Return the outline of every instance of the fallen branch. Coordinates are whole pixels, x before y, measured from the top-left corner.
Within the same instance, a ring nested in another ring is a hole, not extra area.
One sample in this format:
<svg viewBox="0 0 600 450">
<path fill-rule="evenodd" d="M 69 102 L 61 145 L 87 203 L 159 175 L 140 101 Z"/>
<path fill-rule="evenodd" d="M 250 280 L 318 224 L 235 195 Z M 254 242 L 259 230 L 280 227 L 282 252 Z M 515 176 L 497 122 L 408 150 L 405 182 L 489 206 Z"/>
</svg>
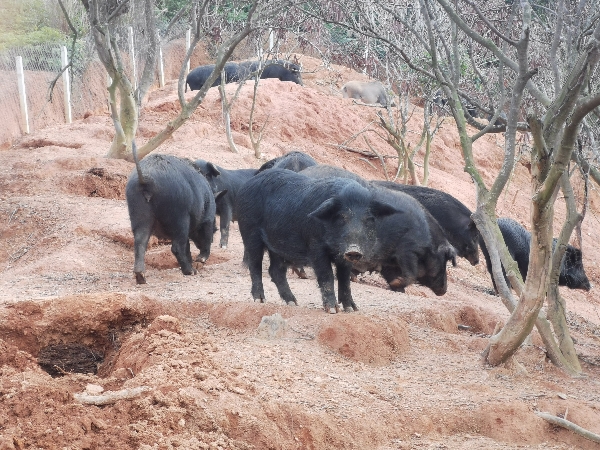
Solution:
<svg viewBox="0 0 600 450">
<path fill-rule="evenodd" d="M 371 166 L 373 169 L 378 170 L 370 161 L 365 158 L 359 158 L 360 161 L 363 161 Z"/>
<path fill-rule="evenodd" d="M 545 412 L 540 412 L 536 411 L 535 413 L 536 415 L 553 424 L 567 429 L 587 439 L 600 444 L 600 435 L 591 432 L 569 421 Z"/>
<path fill-rule="evenodd" d="M 326 145 L 362 155 L 369 158 L 378 158 L 377 154 L 372 153 L 359 149 L 340 144 L 328 143 L 324 143 Z M 398 155 L 381 155 L 381 158 L 388 159 L 398 159 Z"/>
<path fill-rule="evenodd" d="M 353 104 L 361 106 L 371 107 L 376 108 L 386 108 L 386 107 L 378 103 L 376 104 L 369 104 L 358 101 L 354 99 L 353 102 Z"/>
<path fill-rule="evenodd" d="M 379 159 L 382 166 L 385 177 L 388 182 L 389 180 L 389 176 L 388 176 L 384 158 L 375 150 L 366 137 L 367 136 L 363 136 L 363 138 L 365 142 L 369 148 Z"/>
<path fill-rule="evenodd" d="M 81 403 L 99 406 L 104 405 L 111 404 L 121 400 L 133 399 L 148 391 L 152 390 L 152 388 L 148 386 L 142 386 L 134 388 L 117 391 L 107 391 L 100 395 L 91 395 L 83 393 L 79 394 L 74 394 L 74 399 Z"/>
</svg>

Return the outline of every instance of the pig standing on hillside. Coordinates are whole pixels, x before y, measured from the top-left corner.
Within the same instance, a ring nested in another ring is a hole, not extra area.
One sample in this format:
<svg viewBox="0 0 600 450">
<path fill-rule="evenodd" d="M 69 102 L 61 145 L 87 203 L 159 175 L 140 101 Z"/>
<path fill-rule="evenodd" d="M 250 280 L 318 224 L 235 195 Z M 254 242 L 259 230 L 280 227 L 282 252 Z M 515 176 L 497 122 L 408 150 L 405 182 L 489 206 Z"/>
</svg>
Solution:
<svg viewBox="0 0 600 450">
<path fill-rule="evenodd" d="M 416 199 L 437 221 L 443 229 L 448 240 L 457 252 L 457 256 L 464 257 L 473 265 L 479 264 L 479 233 L 471 217 L 472 212 L 462 203 L 451 195 L 439 190 L 426 187 L 401 184 L 395 182 L 374 180 L 370 182 L 377 186 L 405 193 Z"/>
<path fill-rule="evenodd" d="M 406 194 L 392 190 L 375 186 L 352 172 L 331 165 L 317 165 L 305 169 L 301 173 L 313 178 L 327 179 L 333 177 L 339 177 L 353 180 L 372 191 L 376 199 L 392 206 L 405 214 L 388 216 L 377 221 L 377 247 L 371 260 L 365 258 L 354 264 L 354 269 L 359 272 L 372 271 L 379 271 L 392 290 L 402 292 L 408 286 L 414 283 L 418 283 L 429 288 L 437 295 L 444 295 L 447 290 L 447 262 L 451 261 L 456 266 L 456 251 L 447 240 L 443 230 L 435 219 L 417 200 Z"/>
<path fill-rule="evenodd" d="M 498 218 L 498 224 L 509 252 L 517 264 L 524 281 L 526 279 L 528 270 L 531 233 L 513 219 L 507 218 Z M 588 291 L 592 288 L 583 266 L 581 250 L 567 244 L 567 248 L 561 262 L 558 285 L 562 286 L 566 286 L 571 289 L 580 289 Z M 490 257 L 484 242 L 480 237 L 480 245 L 486 261 L 486 267 L 492 278 L 494 289 L 498 292 L 492 273 L 492 266 Z M 503 274 L 509 287 L 510 285 L 502 267 Z M 553 248 L 556 243 L 556 239 L 553 240 Z"/>
<path fill-rule="evenodd" d="M 126 197 L 134 240 L 134 249 L 135 255 L 134 270 L 137 284 L 146 284 L 144 257 L 150 237 L 153 234 L 160 238 L 172 239 L 171 249 L 185 275 L 195 274 L 197 270 L 193 267 L 189 239 L 191 239 L 200 251 L 197 261 L 204 262 L 208 259 L 214 231 L 215 213 L 215 198 L 207 182 L 191 161 L 169 155 L 151 154 L 138 163 L 134 143 L 134 158 L 137 166 L 130 175 L 126 187 Z"/>
<path fill-rule="evenodd" d="M 257 173 L 257 169 L 246 169 L 228 170 L 215 165 L 215 164 L 201 160 L 196 160 L 195 163 L 199 168 L 200 172 L 204 175 L 214 194 L 225 190 L 227 193 L 216 200 L 216 212 L 220 217 L 220 248 L 227 248 L 228 242 L 230 222 L 238 220 L 235 208 L 235 203 L 238 192 L 245 182 L 251 178 Z"/>
<path fill-rule="evenodd" d="M 337 312 L 332 263 L 336 266 L 339 298 L 346 312 L 358 309 L 351 296 L 350 279 L 352 263 L 363 259 L 371 260 L 377 237 L 376 232 L 377 222 L 385 217 L 399 213 L 391 206 L 375 199 L 371 192 L 354 181 L 343 179 L 315 180 L 288 170 L 270 169 L 256 175 L 246 183 L 238 194 L 237 203 L 240 230 L 245 248 L 244 261 L 248 266 L 252 282 L 252 297 L 263 302 L 265 298 L 262 280 L 262 263 L 264 252 L 268 251 L 270 262 L 269 273 L 282 299 L 288 304 L 298 304 L 287 282 L 286 271 L 290 264 L 301 266 L 309 265 L 314 269 L 321 292 L 324 310 L 331 313 Z"/>
</svg>

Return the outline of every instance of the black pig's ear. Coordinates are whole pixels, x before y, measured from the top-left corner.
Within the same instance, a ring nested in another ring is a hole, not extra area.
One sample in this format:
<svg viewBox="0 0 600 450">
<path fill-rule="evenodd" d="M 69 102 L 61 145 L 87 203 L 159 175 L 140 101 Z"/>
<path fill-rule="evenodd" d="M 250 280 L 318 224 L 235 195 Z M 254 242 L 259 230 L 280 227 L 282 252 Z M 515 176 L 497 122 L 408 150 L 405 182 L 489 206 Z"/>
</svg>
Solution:
<svg viewBox="0 0 600 450">
<path fill-rule="evenodd" d="M 373 201 L 371 208 L 372 213 L 377 217 L 385 217 L 396 213 L 400 213 L 404 211 L 402 211 L 386 203 L 378 201 Z"/>
<path fill-rule="evenodd" d="M 330 198 L 322 203 L 319 207 L 307 216 L 316 218 L 320 220 L 329 220 L 333 219 L 340 209 L 340 204 L 336 199 Z"/>
<path fill-rule="evenodd" d="M 456 249 L 451 245 L 444 245 L 445 248 L 441 249 L 444 253 L 445 255 L 446 261 L 451 261 L 453 266 L 456 267 L 457 263 L 456 259 L 457 255 Z"/>
<path fill-rule="evenodd" d="M 225 190 L 220 191 L 214 194 L 215 201 L 219 199 L 225 195 L 225 194 L 229 191 L 225 189 Z"/>
<path fill-rule="evenodd" d="M 221 173 L 218 169 L 213 163 L 209 162 L 207 164 L 208 171 L 209 169 L 209 174 L 213 176 L 214 177 L 221 175 Z"/>
</svg>

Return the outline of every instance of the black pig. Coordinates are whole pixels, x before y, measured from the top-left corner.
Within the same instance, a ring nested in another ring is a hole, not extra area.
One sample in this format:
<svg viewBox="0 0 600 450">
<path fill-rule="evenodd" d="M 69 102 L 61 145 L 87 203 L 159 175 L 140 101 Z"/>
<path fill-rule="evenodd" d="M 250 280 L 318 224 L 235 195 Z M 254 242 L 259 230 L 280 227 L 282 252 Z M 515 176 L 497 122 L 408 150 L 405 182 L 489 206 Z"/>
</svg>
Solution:
<svg viewBox="0 0 600 450">
<path fill-rule="evenodd" d="M 189 239 L 191 239 L 200 251 L 197 261 L 205 262 L 210 254 L 215 218 L 215 198 L 206 180 L 196 169 L 191 161 L 169 155 L 151 154 L 138 163 L 134 148 L 134 155 L 136 162 L 136 167 L 130 175 L 126 187 L 126 197 L 134 240 L 134 249 L 135 255 L 134 270 L 137 284 L 146 284 L 144 257 L 150 237 L 153 234 L 160 238 L 172 239 L 171 249 L 185 275 L 195 274 L 197 270 L 193 267 Z"/>
<path fill-rule="evenodd" d="M 457 252 L 457 256 L 464 257 L 473 265 L 479 264 L 479 233 L 471 217 L 472 212 L 462 203 L 451 195 L 436 189 L 420 186 L 407 185 L 386 181 L 371 181 L 372 184 L 405 193 L 419 201 L 437 221 L 443 229 L 448 240 Z"/>
<path fill-rule="evenodd" d="M 258 170 L 258 172 L 262 172 L 268 169 L 287 169 L 298 173 L 306 168 L 319 164 L 309 155 L 299 151 L 293 151 L 281 156 L 273 159 L 263 164 Z"/>
<path fill-rule="evenodd" d="M 444 295 L 447 290 L 447 278 L 446 267 L 449 260 L 456 266 L 456 251 L 448 241 L 443 230 L 433 216 L 414 198 L 401 192 L 377 186 L 346 170 L 328 165 L 316 165 L 299 172 L 314 178 L 340 177 L 353 180 L 372 191 L 377 200 L 390 204 L 400 211 L 404 212 L 403 216 L 394 215 L 384 218 L 377 223 L 377 239 L 378 245 L 372 260 L 365 259 L 355 264 L 354 268 L 360 272 L 368 271 L 380 271 L 392 290 L 403 292 L 408 285 L 418 283 L 429 288 L 437 295 Z"/>
<path fill-rule="evenodd" d="M 451 261 L 456 266 L 456 251 L 450 244 L 446 238 L 444 232 L 434 217 L 413 198 L 403 193 L 379 188 L 372 188 L 375 193 L 375 198 L 388 204 L 405 213 L 402 217 L 392 216 L 384 218 L 378 222 L 377 227 L 378 246 L 375 255 L 375 267 L 379 266 L 381 274 L 392 290 L 403 292 L 407 286 L 416 283 L 429 288 L 438 296 L 444 295 L 447 290 L 447 262 Z"/>
<path fill-rule="evenodd" d="M 209 65 L 204 65 L 195 68 L 189 72 L 186 78 L 186 92 L 188 85 L 191 91 L 200 90 L 212 73 L 215 68 L 214 64 Z M 230 83 L 240 81 L 238 63 L 234 62 L 226 62 L 223 68 L 225 75 L 225 83 Z M 212 88 L 221 84 L 221 74 L 220 73 L 211 86 Z"/>
<path fill-rule="evenodd" d="M 369 190 L 350 180 L 343 179 L 315 180 L 288 170 L 270 169 L 253 177 L 242 187 L 237 197 L 237 209 L 239 217 L 239 227 L 245 248 L 244 259 L 250 271 L 253 298 L 263 302 L 265 298 L 262 281 L 262 261 L 265 250 L 269 253 L 270 262 L 269 273 L 282 299 L 288 304 L 296 304 L 296 300 L 288 285 L 286 272 L 289 265 L 310 266 L 314 269 L 321 292 L 324 309 L 331 313 L 337 312 L 333 273 L 331 265 L 335 264 L 338 281 L 338 294 L 345 311 L 357 310 L 351 295 L 350 280 L 352 262 L 371 258 L 376 241 L 376 225 L 382 218 L 399 213 L 393 207 L 376 200 Z"/>
<path fill-rule="evenodd" d="M 260 79 L 275 78 L 284 81 L 290 81 L 303 86 L 301 71 L 301 67 L 297 64 L 288 61 L 280 60 L 271 60 L 263 62 L 263 69 L 260 75 Z M 234 62 L 228 62 L 224 65 L 225 83 L 230 83 L 244 81 L 259 70 L 259 61 L 245 61 L 240 63 Z M 199 90 L 210 76 L 216 66 L 212 64 L 197 67 L 191 71 L 186 78 L 186 92 L 189 85 L 190 91 Z M 220 74 L 210 87 L 214 87 L 220 85 L 221 81 Z"/>
<path fill-rule="evenodd" d="M 509 218 L 498 218 L 498 224 L 508 250 L 512 257 L 517 263 L 520 272 L 524 280 L 526 279 L 528 270 L 531 233 L 514 220 Z M 568 244 L 565 253 L 561 262 L 558 285 L 565 286 L 571 289 L 580 289 L 588 291 L 592 288 L 583 266 L 581 249 L 580 250 Z M 480 245 L 485 258 L 488 272 L 492 274 L 492 268 L 491 260 L 483 239 L 480 237 Z M 498 292 L 495 282 L 492 275 L 494 289 Z M 555 246 L 557 240 L 555 238 L 552 245 Z M 506 276 L 503 268 L 503 273 L 506 280 Z"/>
<path fill-rule="evenodd" d="M 242 185 L 257 173 L 257 169 L 248 169 L 228 170 L 215 165 L 215 164 L 201 160 L 196 160 L 195 163 L 207 180 L 213 192 L 216 193 L 223 191 L 228 193 L 220 197 L 216 202 L 216 212 L 220 217 L 220 231 L 221 235 L 220 242 L 220 247 L 227 248 L 228 242 L 230 222 L 238 220 L 235 208 L 234 209 L 237 193 Z"/>
<path fill-rule="evenodd" d="M 284 60 L 269 60 L 262 63 L 263 68 L 260 74 L 261 79 L 275 78 L 281 81 L 289 81 L 303 86 L 303 83 L 300 65 Z M 247 78 L 259 70 L 259 61 L 245 61 L 240 63 L 239 64 L 239 68 L 240 78 Z"/>
</svg>

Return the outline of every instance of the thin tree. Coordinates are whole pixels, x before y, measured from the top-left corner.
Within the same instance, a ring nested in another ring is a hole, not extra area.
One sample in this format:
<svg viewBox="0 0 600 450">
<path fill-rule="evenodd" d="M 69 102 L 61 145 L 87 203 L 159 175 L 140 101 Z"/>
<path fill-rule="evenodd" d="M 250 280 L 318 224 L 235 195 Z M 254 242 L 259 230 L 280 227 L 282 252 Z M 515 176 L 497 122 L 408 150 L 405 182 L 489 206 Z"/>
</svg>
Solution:
<svg viewBox="0 0 600 450">
<path fill-rule="evenodd" d="M 154 80 L 158 50 L 160 43 L 157 27 L 156 9 L 153 0 L 110 0 L 106 2 L 95 0 L 81 0 L 87 13 L 98 56 L 111 78 L 111 83 L 108 89 L 111 115 L 115 129 L 115 135 L 108 153 L 109 157 L 133 160 L 131 146 L 136 134 L 141 105 Z M 255 0 L 251 2 L 211 0 L 194 1 L 190 0 L 173 16 L 167 30 L 175 23 L 188 17 L 194 30 L 191 45 L 182 64 L 178 84 L 178 97 L 181 108 L 180 114 L 166 125 L 164 129 L 138 149 L 138 157 L 143 157 L 158 147 L 186 122 L 200 103 L 239 43 L 254 30 L 269 26 L 270 21 L 291 5 L 288 1 L 272 2 L 265 0 Z M 225 37 L 218 47 L 216 53 L 215 69 L 203 87 L 187 102 L 184 94 L 186 65 L 199 42 L 208 36 L 213 29 L 218 29 Z M 119 34 L 122 30 L 130 8 L 135 2 L 135 13 L 142 16 L 143 32 L 139 39 L 144 39 L 145 57 L 143 72 L 137 84 L 131 77 L 123 60 L 123 50 L 120 45 Z"/>
</svg>

